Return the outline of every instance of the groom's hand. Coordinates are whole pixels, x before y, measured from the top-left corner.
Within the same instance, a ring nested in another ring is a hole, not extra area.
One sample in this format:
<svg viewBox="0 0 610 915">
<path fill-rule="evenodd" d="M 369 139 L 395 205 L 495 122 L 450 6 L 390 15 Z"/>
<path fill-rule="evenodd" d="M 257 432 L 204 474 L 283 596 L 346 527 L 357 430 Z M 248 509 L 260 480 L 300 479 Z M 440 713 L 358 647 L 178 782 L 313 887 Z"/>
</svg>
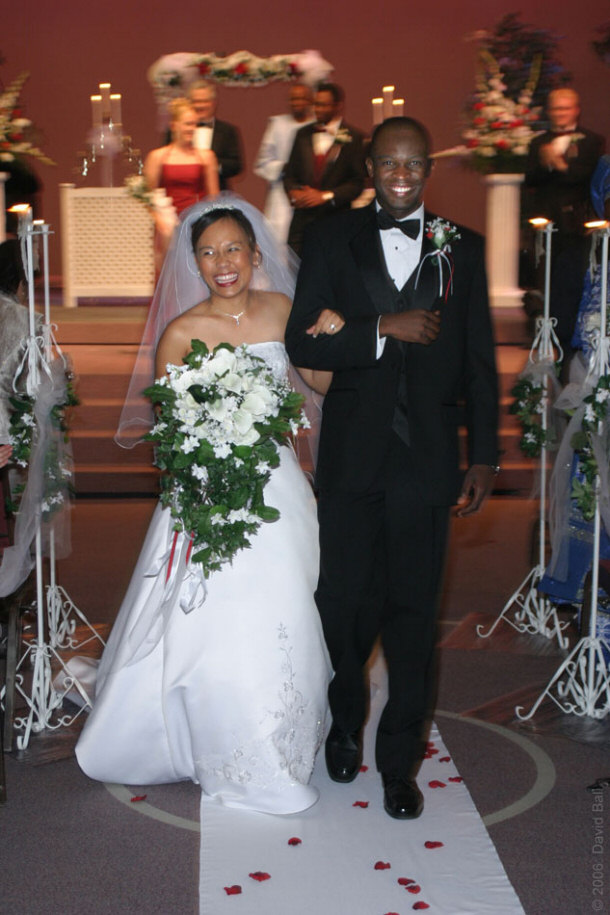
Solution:
<svg viewBox="0 0 610 915">
<path fill-rule="evenodd" d="M 458 502 L 457 517 L 463 517 L 478 512 L 491 492 L 496 478 L 496 467 L 480 464 L 472 464 L 466 473 Z"/>
<path fill-rule="evenodd" d="M 439 310 L 433 312 L 421 309 L 414 309 L 407 311 L 386 314 L 381 317 L 379 324 L 379 337 L 390 336 L 400 341 L 425 345 L 429 345 L 436 340 L 440 331 L 441 321 Z"/>
</svg>

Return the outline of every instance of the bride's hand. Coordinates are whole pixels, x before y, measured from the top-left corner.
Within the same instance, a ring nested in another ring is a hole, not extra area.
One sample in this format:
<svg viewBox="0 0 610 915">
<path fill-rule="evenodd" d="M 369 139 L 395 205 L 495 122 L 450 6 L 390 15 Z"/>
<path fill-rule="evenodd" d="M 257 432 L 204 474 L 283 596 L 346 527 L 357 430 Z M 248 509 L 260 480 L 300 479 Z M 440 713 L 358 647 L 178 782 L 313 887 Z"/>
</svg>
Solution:
<svg viewBox="0 0 610 915">
<path fill-rule="evenodd" d="M 343 327 L 345 323 L 343 316 L 338 312 L 328 309 L 323 309 L 314 325 L 307 329 L 306 333 L 315 337 L 321 334 L 326 334 L 333 335 L 338 333 Z"/>
</svg>

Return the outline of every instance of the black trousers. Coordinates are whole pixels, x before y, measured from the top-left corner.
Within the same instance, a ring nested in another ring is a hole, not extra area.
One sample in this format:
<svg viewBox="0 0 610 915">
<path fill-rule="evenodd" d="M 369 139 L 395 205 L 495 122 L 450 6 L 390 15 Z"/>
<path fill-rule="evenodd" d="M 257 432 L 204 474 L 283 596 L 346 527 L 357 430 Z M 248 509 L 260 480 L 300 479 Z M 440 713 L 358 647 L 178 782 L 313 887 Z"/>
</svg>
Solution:
<svg viewBox="0 0 610 915">
<path fill-rule="evenodd" d="M 386 774 L 412 776 L 422 758 L 428 717 L 431 711 L 433 686 L 433 657 L 438 603 L 441 587 L 447 539 L 449 506 L 431 506 L 425 503 L 412 467 L 409 449 L 395 436 L 383 474 L 374 488 L 365 493 L 319 492 L 321 564 L 316 599 L 335 674 L 329 688 L 329 702 L 335 725 L 345 734 L 360 729 L 368 712 L 364 668 L 379 633 L 388 667 L 389 698 L 380 720 L 376 742 L 377 769 Z"/>
</svg>

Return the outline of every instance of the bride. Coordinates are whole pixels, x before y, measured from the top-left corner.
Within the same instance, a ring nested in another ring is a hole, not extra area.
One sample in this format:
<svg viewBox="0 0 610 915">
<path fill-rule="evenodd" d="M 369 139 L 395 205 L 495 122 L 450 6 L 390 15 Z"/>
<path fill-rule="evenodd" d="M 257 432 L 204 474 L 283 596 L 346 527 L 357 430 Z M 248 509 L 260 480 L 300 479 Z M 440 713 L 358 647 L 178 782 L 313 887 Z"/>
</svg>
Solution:
<svg viewBox="0 0 610 915">
<path fill-rule="evenodd" d="M 282 814 L 303 810 L 315 803 L 318 791 L 308 784 L 317 750 L 325 735 L 327 687 L 331 672 L 313 594 L 319 572 L 315 499 L 291 447 L 286 445 L 265 489 L 265 502 L 280 509 L 279 520 L 261 525 L 248 548 L 208 578 L 206 600 L 188 614 L 181 609 L 179 596 L 200 568 L 168 569 L 174 522 L 168 508 L 156 507 L 138 562 L 99 667 L 93 708 L 75 750 L 84 772 L 94 779 L 140 785 L 191 779 L 200 784 L 204 793 L 226 805 Z M 289 251 L 278 250 L 258 211 L 241 199 L 236 207 L 224 204 L 237 198 L 223 194 L 213 206 L 203 202 L 187 211 L 162 271 L 134 376 L 119 435 L 128 444 L 133 428 L 151 426 L 152 414 L 138 394 L 152 379 L 153 351 L 156 378 L 164 374 L 168 364 L 180 365 L 197 338 L 211 349 L 221 342 L 246 346 L 267 362 L 275 376 L 286 377 L 288 361 L 283 342 L 294 276 Z M 338 314 L 324 310 L 310 332 L 337 333 L 344 323 Z M 302 371 L 308 384 L 324 393 L 331 375 Z M 184 575 L 176 587 L 175 575 Z"/>
</svg>

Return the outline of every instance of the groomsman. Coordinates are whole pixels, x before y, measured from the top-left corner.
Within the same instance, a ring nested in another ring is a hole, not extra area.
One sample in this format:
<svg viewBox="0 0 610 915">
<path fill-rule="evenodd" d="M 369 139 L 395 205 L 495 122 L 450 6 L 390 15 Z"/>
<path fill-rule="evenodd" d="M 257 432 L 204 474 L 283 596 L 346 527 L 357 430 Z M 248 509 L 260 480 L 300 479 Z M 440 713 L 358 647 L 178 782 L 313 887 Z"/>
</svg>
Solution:
<svg viewBox="0 0 610 915">
<path fill-rule="evenodd" d="M 429 134 L 423 125 L 410 118 L 391 118 L 378 127 L 373 136 L 367 166 L 377 197 L 367 208 L 348 210 L 311 226 L 306 234 L 295 297 L 286 332 L 286 346 L 293 364 L 334 372 L 324 403 L 316 476 L 319 495 L 320 571 L 316 597 L 335 674 L 328 691 L 333 724 L 326 742 L 326 763 L 331 779 L 347 783 L 356 778 L 362 761 L 362 730 L 367 713 L 366 662 L 379 635 L 388 668 L 389 697 L 377 730 L 376 761 L 384 786 L 384 808 L 390 816 L 404 820 L 420 816 L 424 802 L 415 778 L 423 753 L 433 701 L 433 656 L 437 607 L 441 589 L 450 506 L 457 501 L 461 517 L 478 511 L 494 484 L 497 459 L 497 384 L 485 272 L 483 238 L 464 227 L 451 224 L 424 209 L 423 196 L 431 166 Z M 314 336 L 315 320 L 325 307 L 343 314 L 345 325 Z M 458 425 L 462 416 L 467 426 L 469 468 L 461 478 L 458 463 Z"/>
<path fill-rule="evenodd" d="M 284 187 L 294 209 L 287 242 L 299 255 L 301 248 L 304 230 L 311 223 L 338 210 L 349 208 L 350 204 L 362 191 L 365 179 L 363 136 L 361 132 L 345 123 L 342 118 L 344 91 L 335 83 L 320 83 L 317 88 L 314 98 L 315 123 L 305 126 L 297 132 L 292 150 L 284 174 Z"/>
<path fill-rule="evenodd" d="M 269 182 L 269 188 L 265 204 L 264 213 L 275 231 L 278 240 L 286 243 L 292 214 L 292 209 L 284 188 L 282 179 L 284 167 L 289 157 L 297 130 L 312 121 L 312 91 L 308 86 L 301 84 L 293 84 L 290 89 L 289 98 L 290 113 L 270 117 L 262 140 L 254 168 L 254 173 Z"/>
</svg>

